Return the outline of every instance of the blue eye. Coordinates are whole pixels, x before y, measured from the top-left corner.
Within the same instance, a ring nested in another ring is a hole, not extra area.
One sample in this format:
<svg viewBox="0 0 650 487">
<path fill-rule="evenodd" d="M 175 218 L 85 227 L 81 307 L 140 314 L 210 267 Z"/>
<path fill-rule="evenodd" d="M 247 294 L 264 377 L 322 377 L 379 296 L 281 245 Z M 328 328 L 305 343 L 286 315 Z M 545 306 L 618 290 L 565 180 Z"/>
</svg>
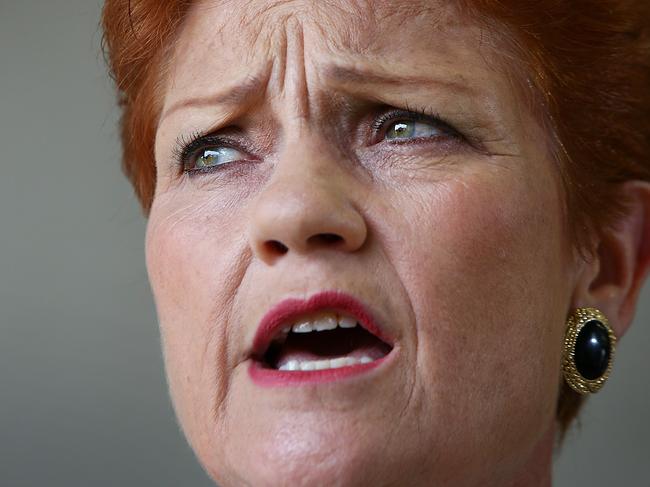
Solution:
<svg viewBox="0 0 650 487">
<path fill-rule="evenodd" d="M 187 170 L 209 168 L 222 165 L 245 158 L 244 154 L 237 150 L 229 147 L 211 147 L 213 148 L 202 149 L 198 154 L 194 162 L 193 167 L 188 167 Z"/>
<path fill-rule="evenodd" d="M 421 138 L 429 138 L 443 135 L 447 135 L 444 131 L 430 123 L 414 120 L 404 120 L 391 123 L 385 133 L 385 139 L 390 140 L 405 140 Z"/>
</svg>

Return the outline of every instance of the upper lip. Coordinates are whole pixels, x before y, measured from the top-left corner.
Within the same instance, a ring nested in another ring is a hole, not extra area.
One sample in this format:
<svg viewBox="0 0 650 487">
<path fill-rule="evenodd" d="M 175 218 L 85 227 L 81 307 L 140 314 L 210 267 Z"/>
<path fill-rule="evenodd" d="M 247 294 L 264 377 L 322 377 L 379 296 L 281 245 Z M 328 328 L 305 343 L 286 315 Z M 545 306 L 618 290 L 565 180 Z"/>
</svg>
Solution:
<svg viewBox="0 0 650 487">
<path fill-rule="evenodd" d="M 343 312 L 355 318 L 362 327 L 389 345 L 393 347 L 393 338 L 387 335 L 386 330 L 379 326 L 368 309 L 361 301 L 349 294 L 339 291 L 325 291 L 313 295 L 307 299 L 290 298 L 282 300 L 267 311 L 260 321 L 253 341 L 252 352 L 252 357 L 260 359 L 268 348 L 272 340 L 281 328 L 291 324 L 291 321 L 303 315 L 321 310 L 326 310 Z"/>
</svg>

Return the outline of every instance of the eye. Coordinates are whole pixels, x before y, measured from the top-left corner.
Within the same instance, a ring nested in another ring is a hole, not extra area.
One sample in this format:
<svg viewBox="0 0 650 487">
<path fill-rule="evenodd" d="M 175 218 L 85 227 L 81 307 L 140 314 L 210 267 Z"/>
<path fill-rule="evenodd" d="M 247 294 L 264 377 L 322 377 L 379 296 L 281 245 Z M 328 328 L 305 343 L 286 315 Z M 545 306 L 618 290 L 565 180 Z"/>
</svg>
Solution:
<svg viewBox="0 0 650 487">
<path fill-rule="evenodd" d="M 218 171 L 235 162 L 245 161 L 251 161 L 251 156 L 249 152 L 240 149 L 241 144 L 229 137 L 218 135 L 207 135 L 195 134 L 186 139 L 184 136 L 179 137 L 173 150 L 173 153 L 182 171 L 191 175 L 205 172 Z"/>
<path fill-rule="evenodd" d="M 383 141 L 396 142 L 408 142 L 420 140 L 437 139 L 458 140 L 463 139 L 462 135 L 448 123 L 443 120 L 438 116 L 433 114 L 429 114 L 423 111 L 399 110 L 393 110 L 382 115 L 372 123 L 375 143 Z"/>
<path fill-rule="evenodd" d="M 388 127 L 384 136 L 386 140 L 405 140 L 419 138 L 429 138 L 437 136 L 446 135 L 442 130 L 428 123 L 412 120 L 404 120 L 391 123 Z"/>
<path fill-rule="evenodd" d="M 185 164 L 185 168 L 189 171 L 194 170 L 199 170 L 223 165 L 235 161 L 246 158 L 244 154 L 236 149 L 228 147 L 211 147 L 199 151 L 193 162 L 191 157 Z"/>
</svg>

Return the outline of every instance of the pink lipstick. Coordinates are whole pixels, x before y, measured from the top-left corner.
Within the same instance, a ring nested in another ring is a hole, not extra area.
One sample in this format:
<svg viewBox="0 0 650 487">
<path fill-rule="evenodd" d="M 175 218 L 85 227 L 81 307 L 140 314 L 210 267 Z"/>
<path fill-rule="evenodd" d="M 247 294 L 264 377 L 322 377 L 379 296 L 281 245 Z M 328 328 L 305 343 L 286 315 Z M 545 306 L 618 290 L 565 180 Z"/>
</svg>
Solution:
<svg viewBox="0 0 650 487">
<path fill-rule="evenodd" d="M 387 360 L 393 348 L 393 340 L 376 321 L 365 305 L 351 295 L 338 291 L 327 291 L 315 294 L 308 299 L 285 299 L 270 309 L 261 320 L 254 338 L 249 373 L 253 381 L 259 385 L 268 386 L 296 385 L 329 382 L 364 373 L 376 368 Z"/>
</svg>

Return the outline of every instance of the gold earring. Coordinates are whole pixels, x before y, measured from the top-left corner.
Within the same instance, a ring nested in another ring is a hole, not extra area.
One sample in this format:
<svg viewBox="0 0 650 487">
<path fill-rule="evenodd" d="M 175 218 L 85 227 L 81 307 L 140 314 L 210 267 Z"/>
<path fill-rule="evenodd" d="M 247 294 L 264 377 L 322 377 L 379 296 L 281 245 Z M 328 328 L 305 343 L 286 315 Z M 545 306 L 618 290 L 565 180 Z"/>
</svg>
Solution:
<svg viewBox="0 0 650 487">
<path fill-rule="evenodd" d="M 610 375 L 615 349 L 616 337 L 604 314 L 595 308 L 578 308 L 567 318 L 567 327 L 564 341 L 563 362 L 563 372 L 565 380 L 573 390 L 581 394 L 595 393 L 600 390 Z"/>
</svg>

